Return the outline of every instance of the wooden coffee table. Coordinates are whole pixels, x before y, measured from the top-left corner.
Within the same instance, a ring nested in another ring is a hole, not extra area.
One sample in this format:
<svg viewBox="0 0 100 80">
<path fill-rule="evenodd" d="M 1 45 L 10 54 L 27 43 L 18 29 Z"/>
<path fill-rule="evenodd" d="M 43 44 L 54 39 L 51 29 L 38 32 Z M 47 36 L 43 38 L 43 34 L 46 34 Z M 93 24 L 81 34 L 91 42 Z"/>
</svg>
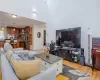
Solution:
<svg viewBox="0 0 100 80">
<path fill-rule="evenodd" d="M 45 57 L 47 56 L 43 53 L 35 55 L 35 59 L 41 59 L 41 71 L 44 71 L 49 68 L 54 66 L 55 68 L 56 66 L 57 70 L 56 75 L 60 74 L 61 72 L 62 74 L 62 68 L 63 64 L 62 63 L 63 59 L 60 57 L 50 54 L 49 53 L 49 57 Z"/>
</svg>

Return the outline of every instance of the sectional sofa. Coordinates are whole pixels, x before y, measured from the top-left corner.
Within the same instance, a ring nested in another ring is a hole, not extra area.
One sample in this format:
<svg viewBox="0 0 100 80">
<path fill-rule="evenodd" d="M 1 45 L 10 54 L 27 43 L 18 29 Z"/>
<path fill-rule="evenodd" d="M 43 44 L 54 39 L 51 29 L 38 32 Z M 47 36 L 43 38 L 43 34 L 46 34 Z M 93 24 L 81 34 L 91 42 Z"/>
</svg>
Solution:
<svg viewBox="0 0 100 80">
<path fill-rule="evenodd" d="M 1 54 L 1 68 L 2 76 L 2 80 L 19 80 L 14 71 L 12 67 L 11 66 L 11 65 L 4 54 Z M 43 72 L 40 72 L 39 74 L 32 77 L 26 80 L 56 80 L 56 68 L 52 67 L 48 69 Z"/>
</svg>

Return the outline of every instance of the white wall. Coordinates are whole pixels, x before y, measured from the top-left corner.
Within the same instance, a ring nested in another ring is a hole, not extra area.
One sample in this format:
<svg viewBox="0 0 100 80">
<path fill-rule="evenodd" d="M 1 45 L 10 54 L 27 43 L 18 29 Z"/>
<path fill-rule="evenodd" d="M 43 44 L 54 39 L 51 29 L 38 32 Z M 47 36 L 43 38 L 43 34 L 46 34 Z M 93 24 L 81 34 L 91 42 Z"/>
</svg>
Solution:
<svg viewBox="0 0 100 80">
<path fill-rule="evenodd" d="M 99 3 L 100 5 L 100 0 L 48 0 L 48 8 L 49 12 L 52 17 L 53 23 L 54 21 L 55 30 L 60 29 L 64 29 L 76 27 L 81 27 L 82 29 L 81 47 L 85 49 L 85 53 L 86 63 L 88 60 L 88 28 L 91 28 L 92 34 L 92 36 L 96 37 L 100 37 L 100 22 L 99 24 L 100 18 L 100 7 Z M 48 30 L 49 36 L 49 40 L 55 39 L 55 37 L 50 34 L 51 32 L 51 30 Z"/>
<path fill-rule="evenodd" d="M 34 29 L 33 34 L 33 42 L 34 48 L 33 46 L 34 50 L 41 49 L 43 48 L 44 42 L 44 34 L 45 26 L 43 25 L 34 25 L 33 31 Z M 39 38 L 37 37 L 37 33 L 40 32 L 41 33 L 41 37 Z"/>
<path fill-rule="evenodd" d="M 99 30 L 96 29 L 100 29 L 98 26 L 100 25 L 98 21 L 100 20 L 100 15 L 99 17 L 100 9 L 99 11 L 100 7 L 99 5 L 100 1 L 98 0 L 58 0 L 60 1 L 56 0 L 48 0 L 48 6 L 49 12 L 51 15 L 55 25 L 55 29 L 63 29 L 73 27 L 82 27 L 82 30 L 86 32 L 88 28 L 91 28 L 93 33 L 93 36 L 99 36 L 97 32 L 99 32 L 100 34 Z M 98 4 L 98 8 L 97 6 Z"/>
<path fill-rule="evenodd" d="M 47 22 L 48 14 L 48 12 L 46 4 L 44 1 L 45 0 L 9 0 L 11 1 L 5 0 L 0 0 L 0 11 L 2 11 L 14 14 L 25 17 L 38 20 L 40 21 Z M 33 17 L 33 14 L 32 9 L 34 9 L 35 8 L 37 12 L 37 16 L 35 17 Z"/>
</svg>

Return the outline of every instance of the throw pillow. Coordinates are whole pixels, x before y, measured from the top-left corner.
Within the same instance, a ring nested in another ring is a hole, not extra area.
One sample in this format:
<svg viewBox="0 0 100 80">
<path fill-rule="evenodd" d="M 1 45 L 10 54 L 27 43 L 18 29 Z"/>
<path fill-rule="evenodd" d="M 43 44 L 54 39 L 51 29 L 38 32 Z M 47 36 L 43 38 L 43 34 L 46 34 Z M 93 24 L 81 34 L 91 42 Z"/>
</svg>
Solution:
<svg viewBox="0 0 100 80">
<path fill-rule="evenodd" d="M 36 60 L 26 61 L 12 60 L 11 63 L 12 61 L 12 65 L 17 76 L 20 80 L 25 80 L 36 75 L 36 74 L 40 73 L 40 60 Z"/>
<path fill-rule="evenodd" d="M 11 59 L 12 60 L 22 60 L 21 57 L 20 57 L 16 54 L 12 54 Z"/>
</svg>

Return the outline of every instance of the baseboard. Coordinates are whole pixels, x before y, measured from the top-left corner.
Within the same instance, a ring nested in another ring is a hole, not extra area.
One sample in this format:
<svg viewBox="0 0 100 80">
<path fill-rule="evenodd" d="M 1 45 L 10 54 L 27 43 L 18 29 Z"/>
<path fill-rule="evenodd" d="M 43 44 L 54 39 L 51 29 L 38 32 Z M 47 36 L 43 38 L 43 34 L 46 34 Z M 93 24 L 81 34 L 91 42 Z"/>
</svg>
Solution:
<svg viewBox="0 0 100 80">
<path fill-rule="evenodd" d="M 86 66 L 93 68 L 93 65 L 88 63 L 85 63 Z"/>
</svg>

